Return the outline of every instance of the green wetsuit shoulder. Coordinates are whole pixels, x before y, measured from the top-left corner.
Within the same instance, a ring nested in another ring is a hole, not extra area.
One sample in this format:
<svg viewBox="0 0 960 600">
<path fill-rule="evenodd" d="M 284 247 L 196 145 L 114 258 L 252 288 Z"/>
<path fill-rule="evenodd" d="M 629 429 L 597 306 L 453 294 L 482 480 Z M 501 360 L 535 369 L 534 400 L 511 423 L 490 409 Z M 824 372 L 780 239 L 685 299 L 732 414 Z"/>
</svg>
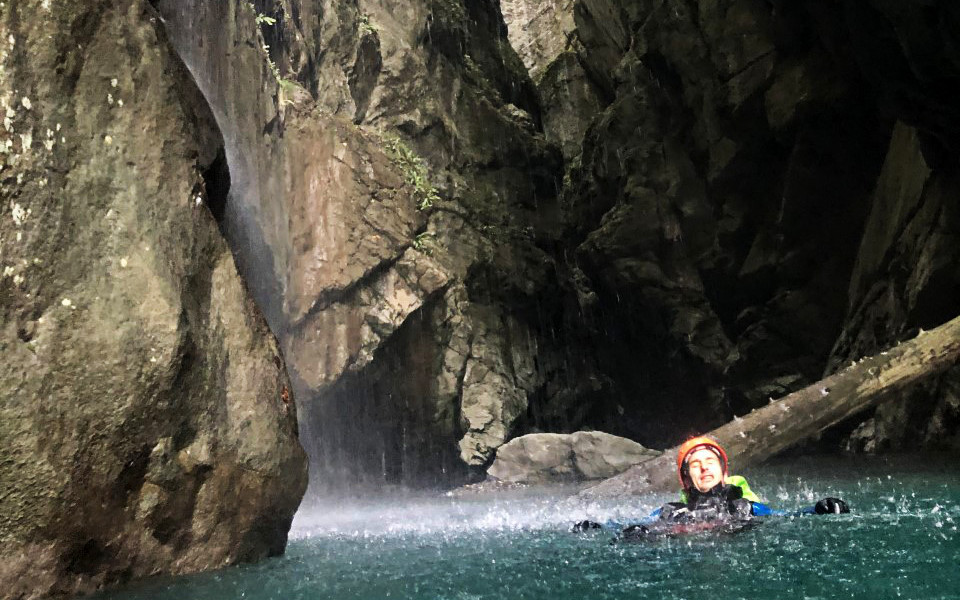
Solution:
<svg viewBox="0 0 960 600">
<path fill-rule="evenodd" d="M 747 481 L 743 476 L 735 475 L 730 475 L 725 480 L 725 484 L 734 485 L 742 489 L 742 498 L 743 498 L 751 502 L 762 502 L 758 496 L 752 491 Z M 689 501 L 686 491 L 681 491 L 680 497 L 680 501 L 686 505 Z"/>
</svg>

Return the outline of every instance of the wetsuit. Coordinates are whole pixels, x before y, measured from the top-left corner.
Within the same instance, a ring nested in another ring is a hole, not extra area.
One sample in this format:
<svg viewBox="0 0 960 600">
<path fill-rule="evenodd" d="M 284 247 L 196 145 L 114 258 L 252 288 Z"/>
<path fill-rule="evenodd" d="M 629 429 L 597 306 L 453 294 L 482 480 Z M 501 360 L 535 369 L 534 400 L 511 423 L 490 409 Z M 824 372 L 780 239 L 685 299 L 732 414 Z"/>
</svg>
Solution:
<svg viewBox="0 0 960 600">
<path fill-rule="evenodd" d="M 716 486 L 705 493 L 701 493 L 694 488 L 681 492 L 680 503 L 671 503 L 655 511 L 647 518 L 658 518 L 662 515 L 665 508 L 671 506 L 686 505 L 689 510 L 694 510 L 700 507 L 714 507 L 722 515 L 725 502 L 728 514 L 742 517 L 749 516 L 785 516 L 793 514 L 814 514 L 814 507 L 805 508 L 795 513 L 774 509 L 762 502 L 758 496 L 752 491 L 746 479 L 738 474 L 726 478 L 724 484 Z"/>
<path fill-rule="evenodd" d="M 583 521 L 576 524 L 573 529 L 580 531 L 595 528 L 601 528 L 613 530 L 627 530 L 631 528 L 666 521 L 676 523 L 685 523 L 718 520 L 748 521 L 751 517 L 770 516 L 792 516 L 849 512 L 846 504 L 841 500 L 834 498 L 824 498 L 815 505 L 792 512 L 774 509 L 762 502 L 742 476 L 728 476 L 723 483 L 702 494 L 693 487 L 689 492 L 685 491 L 681 493 L 681 501 L 668 503 L 659 508 L 643 519 L 628 521 L 623 523 L 610 520 L 602 524 L 589 521 Z"/>
</svg>

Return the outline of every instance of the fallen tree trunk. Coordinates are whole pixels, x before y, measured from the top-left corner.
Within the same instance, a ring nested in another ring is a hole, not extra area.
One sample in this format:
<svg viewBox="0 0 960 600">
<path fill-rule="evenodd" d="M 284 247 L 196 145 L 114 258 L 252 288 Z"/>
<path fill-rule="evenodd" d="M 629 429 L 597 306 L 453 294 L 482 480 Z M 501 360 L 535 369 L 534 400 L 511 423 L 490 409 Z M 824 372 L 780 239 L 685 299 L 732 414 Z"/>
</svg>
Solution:
<svg viewBox="0 0 960 600">
<path fill-rule="evenodd" d="M 864 359 L 818 382 L 722 426 L 709 433 L 723 445 L 736 469 L 757 463 L 840 422 L 877 404 L 894 393 L 956 365 L 960 359 L 960 316 L 945 324 L 877 355 Z M 676 447 L 658 457 L 632 467 L 623 473 L 582 491 L 581 495 L 591 497 L 622 495 L 677 489 L 676 461 Z"/>
</svg>

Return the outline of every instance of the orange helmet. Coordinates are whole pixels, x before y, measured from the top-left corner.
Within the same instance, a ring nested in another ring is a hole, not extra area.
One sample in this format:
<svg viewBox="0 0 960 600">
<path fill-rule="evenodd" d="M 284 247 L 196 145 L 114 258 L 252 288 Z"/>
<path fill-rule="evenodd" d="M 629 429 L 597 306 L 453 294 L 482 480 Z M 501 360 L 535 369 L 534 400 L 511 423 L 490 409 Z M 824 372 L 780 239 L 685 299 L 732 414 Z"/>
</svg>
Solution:
<svg viewBox="0 0 960 600">
<path fill-rule="evenodd" d="M 689 439 L 679 446 L 677 457 L 677 466 L 678 474 L 682 488 L 685 490 L 689 489 L 691 483 L 685 469 L 685 462 L 688 456 L 697 449 L 704 448 L 708 448 L 716 453 L 720 458 L 722 463 L 723 473 L 726 475 L 728 471 L 728 458 L 726 453 L 716 440 L 706 436 L 698 436 Z"/>
</svg>

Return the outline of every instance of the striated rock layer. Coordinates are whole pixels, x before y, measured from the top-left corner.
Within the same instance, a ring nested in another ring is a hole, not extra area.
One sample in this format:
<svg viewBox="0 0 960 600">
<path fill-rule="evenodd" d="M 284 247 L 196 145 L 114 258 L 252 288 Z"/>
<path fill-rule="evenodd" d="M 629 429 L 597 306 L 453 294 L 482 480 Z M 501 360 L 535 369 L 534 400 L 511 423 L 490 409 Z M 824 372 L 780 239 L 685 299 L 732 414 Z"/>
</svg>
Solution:
<svg viewBox="0 0 960 600">
<path fill-rule="evenodd" d="M 170 47 L 154 8 L 141 0 L 102 1 L 73 6 L 38 1 L 6 3 L 0 9 L 0 102 L 4 110 L 0 235 L 2 251 L 0 365 L 0 581 L 5 599 L 86 592 L 108 584 L 153 574 L 193 572 L 282 553 L 291 521 L 306 484 L 305 456 L 297 438 L 297 423 L 286 371 L 277 343 L 243 285 L 215 218 L 223 214 L 227 182 L 219 174 L 223 143 L 208 107 Z"/>
</svg>

